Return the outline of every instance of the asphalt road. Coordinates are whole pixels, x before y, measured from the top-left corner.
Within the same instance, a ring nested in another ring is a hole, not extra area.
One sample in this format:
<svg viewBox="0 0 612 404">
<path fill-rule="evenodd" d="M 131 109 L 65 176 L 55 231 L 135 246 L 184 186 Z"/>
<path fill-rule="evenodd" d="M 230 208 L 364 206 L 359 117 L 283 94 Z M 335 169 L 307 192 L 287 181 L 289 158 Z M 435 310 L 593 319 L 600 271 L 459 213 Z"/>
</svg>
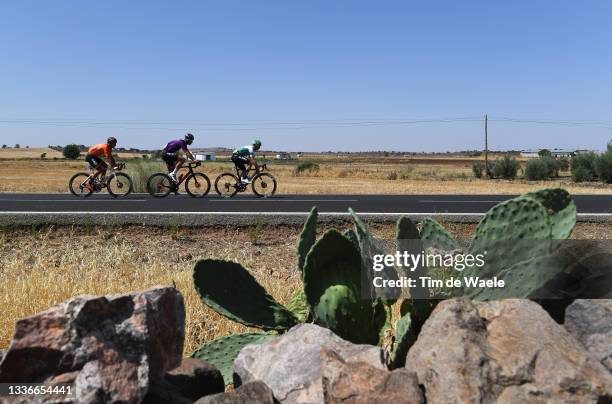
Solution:
<svg viewBox="0 0 612 404">
<path fill-rule="evenodd" d="M 204 198 L 191 198 L 186 195 L 171 195 L 163 199 L 152 198 L 147 194 L 133 194 L 124 199 L 111 197 L 106 193 L 95 195 L 86 199 L 80 199 L 68 194 L 28 194 L 6 193 L 0 195 L 0 213 L 50 212 L 102 212 L 147 213 L 151 214 L 176 212 L 187 213 L 266 213 L 272 214 L 304 213 L 316 205 L 321 213 L 345 213 L 349 207 L 360 213 L 379 214 L 425 214 L 429 213 L 472 214 L 482 214 L 498 203 L 513 197 L 513 195 L 281 195 L 266 199 L 262 199 L 248 195 L 239 195 L 230 199 L 221 198 L 215 195 L 210 195 Z M 578 195 L 574 197 L 579 214 L 603 214 L 612 215 L 612 195 Z"/>
</svg>

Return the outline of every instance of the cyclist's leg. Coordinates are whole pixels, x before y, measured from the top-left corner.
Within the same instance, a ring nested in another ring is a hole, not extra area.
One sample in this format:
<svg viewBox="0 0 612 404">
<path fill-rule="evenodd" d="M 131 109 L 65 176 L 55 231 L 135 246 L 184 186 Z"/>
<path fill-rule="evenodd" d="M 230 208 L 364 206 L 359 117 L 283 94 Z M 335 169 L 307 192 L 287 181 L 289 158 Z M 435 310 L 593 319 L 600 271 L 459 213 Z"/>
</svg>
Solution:
<svg viewBox="0 0 612 404">
<path fill-rule="evenodd" d="M 239 156 L 232 156 L 232 162 L 236 165 L 234 166 L 238 169 L 239 175 L 239 177 L 243 179 L 247 177 L 248 172 L 246 168 L 246 163 L 245 159 Z"/>
<path fill-rule="evenodd" d="M 165 162 L 167 167 L 168 173 L 171 173 L 174 169 L 176 165 L 177 160 L 176 159 L 176 154 L 174 153 L 162 153 L 161 156 L 162 160 Z"/>
<path fill-rule="evenodd" d="M 87 154 L 89 155 L 86 155 L 85 159 L 89 164 L 90 168 L 93 173 L 92 178 L 93 179 L 97 178 L 100 174 L 102 170 L 103 165 L 102 167 L 103 162 L 100 158 Z"/>
<path fill-rule="evenodd" d="M 98 174 L 102 176 L 100 177 L 105 179 L 108 166 L 106 162 L 102 159 L 99 159 L 100 163 L 98 167 L 99 172 Z"/>
<path fill-rule="evenodd" d="M 176 165 L 174 169 L 175 175 L 182 167 L 186 161 L 185 157 L 184 157 L 181 155 L 177 155 L 176 159 Z"/>
</svg>

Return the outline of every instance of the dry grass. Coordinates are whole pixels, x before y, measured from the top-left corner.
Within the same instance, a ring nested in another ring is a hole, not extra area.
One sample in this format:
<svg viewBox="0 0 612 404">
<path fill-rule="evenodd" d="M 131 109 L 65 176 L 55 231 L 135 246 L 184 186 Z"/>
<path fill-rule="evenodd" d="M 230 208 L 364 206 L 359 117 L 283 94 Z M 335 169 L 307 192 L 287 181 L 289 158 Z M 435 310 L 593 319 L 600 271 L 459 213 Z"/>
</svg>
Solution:
<svg viewBox="0 0 612 404">
<path fill-rule="evenodd" d="M 207 257 L 234 260 L 245 266 L 264 287 L 281 303 L 286 304 L 301 284 L 296 268 L 295 245 L 300 228 L 295 226 L 282 226 L 272 227 L 263 225 L 244 229 L 224 228 L 169 229 L 136 227 L 110 228 L 64 227 L 1 229 L 0 234 L 0 305 L 3 311 L 0 320 L 0 349 L 6 348 L 14 330 L 14 324 L 17 319 L 42 311 L 58 303 L 80 294 L 105 295 L 145 289 L 155 285 L 171 285 L 174 281 L 185 298 L 187 316 L 185 353 L 189 354 L 202 343 L 227 334 L 246 331 L 246 327 L 225 319 L 203 305 L 194 289 L 192 282 L 192 267 L 198 259 Z M 574 238 L 611 238 L 610 225 L 581 223 L 576 226 Z M 475 224 L 446 224 L 447 229 L 463 240 L 473 233 Z M 375 235 L 382 238 L 393 238 L 395 229 L 393 224 L 371 226 Z"/>
<path fill-rule="evenodd" d="M 612 185 L 596 184 L 572 184 L 567 174 L 557 180 L 533 182 L 518 180 L 513 181 L 476 179 L 472 177 L 470 160 L 466 158 L 379 158 L 377 163 L 372 157 L 352 159 L 340 158 L 336 161 L 325 159 L 316 160 L 320 167 L 319 171 L 302 173 L 297 177 L 294 172 L 297 162 L 270 162 L 269 170 L 278 178 L 278 194 L 518 194 L 545 187 L 563 187 L 573 194 L 612 194 Z M 83 160 L 74 161 L 29 159 L 30 160 L 4 160 L 0 166 L 0 192 L 67 192 L 67 180 L 77 171 L 82 171 L 87 166 Z M 201 167 L 200 171 L 207 173 L 212 182 L 223 171 L 233 171 L 233 166 L 227 162 L 208 162 Z M 139 160 L 128 160 L 128 168 L 132 165 Z"/>
</svg>

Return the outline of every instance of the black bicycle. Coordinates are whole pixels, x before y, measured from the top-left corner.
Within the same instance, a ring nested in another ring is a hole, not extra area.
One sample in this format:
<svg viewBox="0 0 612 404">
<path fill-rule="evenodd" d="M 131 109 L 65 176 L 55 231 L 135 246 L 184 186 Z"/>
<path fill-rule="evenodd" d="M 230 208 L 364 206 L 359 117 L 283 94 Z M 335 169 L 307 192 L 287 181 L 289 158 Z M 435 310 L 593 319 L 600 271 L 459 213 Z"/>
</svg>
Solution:
<svg viewBox="0 0 612 404">
<path fill-rule="evenodd" d="M 209 178 L 205 174 L 193 171 L 193 169 L 201 165 L 201 161 L 187 164 L 188 173 L 179 175 L 178 182 L 176 182 L 166 173 L 157 173 L 152 175 L 147 182 L 147 191 L 154 197 L 166 197 L 172 192 L 177 194 L 180 185 L 185 182 L 185 191 L 192 197 L 204 197 L 210 190 L 211 184 Z"/>
<path fill-rule="evenodd" d="M 105 187 L 111 196 L 116 197 L 124 197 L 131 193 L 133 186 L 132 179 L 125 173 L 117 172 L 125 168 L 125 163 L 118 163 L 116 167 L 109 167 L 110 174 L 102 178 L 93 179 L 93 173 L 79 172 L 72 176 L 69 181 L 69 188 L 71 193 L 78 197 L 88 197 L 95 192 L 99 192 Z"/>
<path fill-rule="evenodd" d="M 267 168 L 266 164 L 264 164 L 259 167 L 259 172 L 247 177 L 249 182 L 242 181 L 237 167 L 235 166 L 236 174 L 228 172 L 223 173 L 218 176 L 215 181 L 215 189 L 218 194 L 224 197 L 231 198 L 239 192 L 245 192 L 250 183 L 253 193 L 259 197 L 270 197 L 276 192 L 277 184 L 275 177 L 268 172 L 264 172 Z M 249 169 L 249 171 L 255 171 L 255 169 Z"/>
</svg>

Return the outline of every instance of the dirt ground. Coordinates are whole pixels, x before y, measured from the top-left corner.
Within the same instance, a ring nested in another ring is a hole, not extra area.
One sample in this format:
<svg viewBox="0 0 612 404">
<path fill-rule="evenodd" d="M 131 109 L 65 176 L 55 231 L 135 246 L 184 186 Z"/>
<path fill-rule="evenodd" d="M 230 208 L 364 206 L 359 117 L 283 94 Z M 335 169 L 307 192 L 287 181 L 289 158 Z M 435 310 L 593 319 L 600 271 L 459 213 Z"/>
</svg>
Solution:
<svg viewBox="0 0 612 404">
<path fill-rule="evenodd" d="M 612 194 L 612 186 L 598 183 L 586 184 L 577 184 L 570 182 L 569 173 L 562 173 L 560 178 L 548 181 L 529 182 L 524 180 L 486 180 L 474 178 L 471 171 L 471 158 L 412 158 L 396 157 L 388 158 L 356 157 L 352 159 L 343 158 L 333 159 L 321 157 L 318 170 L 296 173 L 297 161 L 283 162 L 271 161 L 268 166 L 270 172 L 276 176 L 278 183 L 277 194 L 501 194 L 519 194 L 546 187 L 563 187 L 573 194 Z M 0 159 L 0 192 L 68 192 L 67 183 L 71 176 L 78 171 L 84 171 L 87 166 L 84 160 L 69 161 L 48 159 Z M 127 159 L 127 173 L 140 173 L 137 180 L 146 183 L 146 171 L 151 173 L 164 170 L 163 163 L 140 159 Z M 199 171 L 206 173 L 213 181 L 221 172 L 234 170 L 230 162 L 205 162 Z M 137 189 L 144 191 L 144 184 L 140 184 Z"/>
<path fill-rule="evenodd" d="M 112 228 L 76 227 L 0 228 L 0 305 L 2 312 L 0 319 L 0 349 L 6 348 L 12 336 L 15 320 L 44 310 L 58 303 L 80 294 L 104 295 L 145 289 L 157 285 L 171 285 L 175 283 L 185 298 L 187 318 L 185 354 L 189 354 L 204 342 L 230 333 L 245 332 L 247 328 L 225 319 L 203 305 L 193 287 L 192 272 L 194 264 L 201 258 L 216 258 L 236 261 L 248 269 L 270 294 L 285 305 L 302 284 L 296 267 L 296 242 L 301 226 L 255 226 L 244 228 L 150 228 L 131 226 Z M 611 224 L 578 223 L 573 234 L 574 238 L 612 238 Z M 457 224 L 447 223 L 446 227 L 459 239 L 467 239 L 474 232 L 475 224 Z M 378 238 L 394 238 L 394 224 L 372 224 L 371 228 Z M 324 231 L 330 226 L 319 226 L 319 233 Z M 339 227 L 349 228 L 348 224 Z"/>
</svg>

